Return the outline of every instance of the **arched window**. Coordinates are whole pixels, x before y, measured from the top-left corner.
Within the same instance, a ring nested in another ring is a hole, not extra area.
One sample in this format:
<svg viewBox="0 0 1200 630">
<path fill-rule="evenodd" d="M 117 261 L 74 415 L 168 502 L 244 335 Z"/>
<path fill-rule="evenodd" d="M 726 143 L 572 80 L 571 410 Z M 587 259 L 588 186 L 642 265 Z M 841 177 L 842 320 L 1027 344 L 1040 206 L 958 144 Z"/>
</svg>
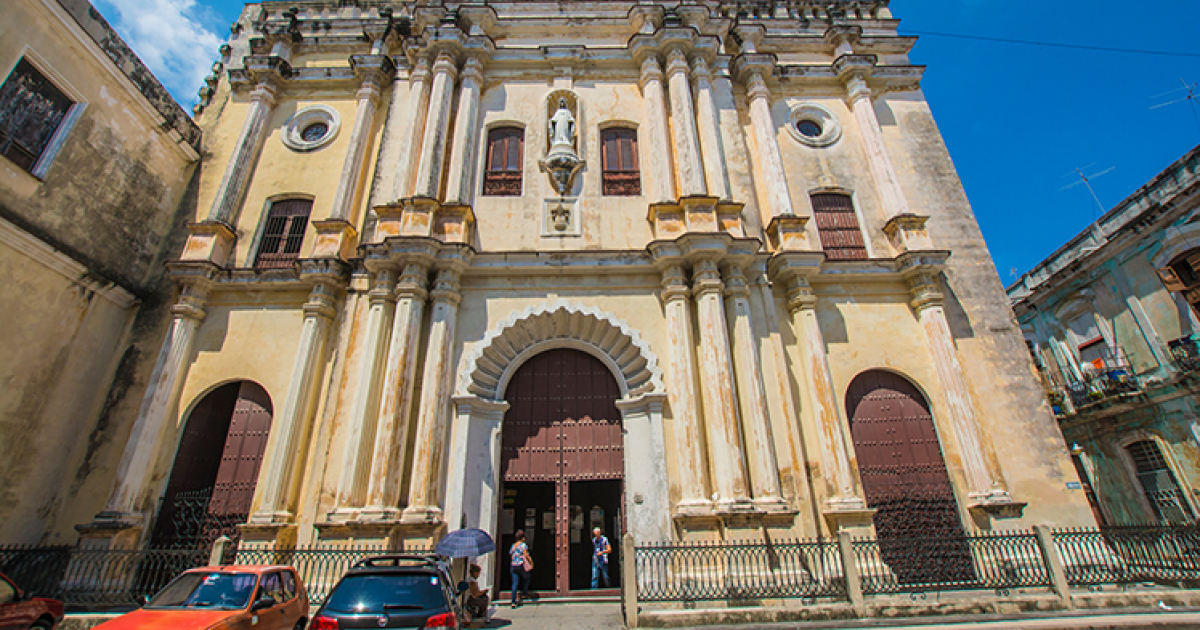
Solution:
<svg viewBox="0 0 1200 630">
<path fill-rule="evenodd" d="M 501 127 L 491 129 L 488 134 L 486 161 L 483 183 L 483 194 L 489 196 L 520 196 L 522 192 L 523 148 L 524 134 L 523 129 L 515 127 Z"/>
<path fill-rule="evenodd" d="M 312 200 L 292 199 L 276 201 L 271 204 L 263 230 L 255 260 L 255 268 L 261 269 L 284 268 L 290 267 L 298 259 L 312 206 Z"/>
<path fill-rule="evenodd" d="M 864 260 L 868 258 L 863 237 L 853 205 L 851 196 L 839 193 L 818 193 L 811 196 L 812 204 L 822 246 L 828 260 Z"/>
<path fill-rule="evenodd" d="M 627 128 L 613 127 L 601 131 L 602 150 L 602 191 L 604 195 L 617 196 L 636 196 L 641 194 L 636 130 Z"/>
<path fill-rule="evenodd" d="M 1194 518 L 1191 509 L 1184 496 L 1175 477 L 1157 443 L 1149 438 L 1128 444 L 1126 449 L 1132 461 L 1138 482 L 1157 519 L 1163 523 L 1190 523 Z"/>
</svg>

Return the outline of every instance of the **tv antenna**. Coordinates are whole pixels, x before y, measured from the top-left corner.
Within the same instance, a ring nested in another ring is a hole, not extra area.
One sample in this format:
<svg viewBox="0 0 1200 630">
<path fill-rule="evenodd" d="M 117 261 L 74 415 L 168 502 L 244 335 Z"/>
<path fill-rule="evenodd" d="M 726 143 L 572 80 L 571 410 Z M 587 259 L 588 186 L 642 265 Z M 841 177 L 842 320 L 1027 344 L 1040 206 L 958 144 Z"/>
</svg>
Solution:
<svg viewBox="0 0 1200 630">
<path fill-rule="evenodd" d="M 1184 87 L 1169 91 L 1154 97 L 1156 99 L 1179 93 L 1181 91 L 1186 92 L 1186 96 L 1152 106 L 1148 109 L 1153 110 L 1184 102 L 1188 103 L 1195 119 L 1198 131 L 1200 131 L 1200 114 L 1197 113 L 1197 100 L 1196 89 L 1198 84 L 1194 83 L 1189 85 L 1181 77 L 1180 80 Z"/>
<path fill-rule="evenodd" d="M 1085 175 L 1084 170 L 1095 166 L 1095 162 L 1083 167 L 1076 167 L 1073 173 L 1069 173 L 1064 176 L 1078 175 L 1080 181 L 1074 182 L 1060 188 L 1060 191 L 1068 190 L 1080 185 L 1084 185 L 1090 193 L 1095 202 L 1101 216 L 1106 210 L 1091 184 L 1091 180 L 1105 175 L 1114 171 L 1116 167 L 1110 167 L 1101 171 L 1089 175 Z"/>
</svg>

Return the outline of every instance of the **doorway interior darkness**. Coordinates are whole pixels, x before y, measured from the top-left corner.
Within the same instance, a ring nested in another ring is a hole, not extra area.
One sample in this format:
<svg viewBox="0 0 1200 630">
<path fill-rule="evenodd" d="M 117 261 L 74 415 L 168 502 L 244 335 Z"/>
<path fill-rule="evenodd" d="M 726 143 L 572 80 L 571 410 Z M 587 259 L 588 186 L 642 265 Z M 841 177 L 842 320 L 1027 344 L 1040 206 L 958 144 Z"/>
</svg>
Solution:
<svg viewBox="0 0 1200 630">
<path fill-rule="evenodd" d="M 534 561 L 532 589 L 563 594 L 591 587 L 591 529 L 599 526 L 611 541 L 618 541 L 623 528 L 622 506 L 624 463 L 621 418 L 615 404 L 621 395 L 616 380 L 604 363 L 582 351 L 556 348 L 534 356 L 517 370 L 505 392 L 511 408 L 505 415 L 502 437 L 502 498 L 499 531 L 502 551 L 499 555 L 501 591 L 511 589 L 508 552 L 516 529 L 524 530 Z M 609 564 L 610 586 L 617 587 L 619 576 L 618 543 Z"/>
<path fill-rule="evenodd" d="M 271 425 L 272 405 L 267 392 L 254 382 L 241 381 L 218 387 L 198 402 L 189 414 L 151 540 L 153 546 L 188 547 L 206 547 L 220 535 L 238 538 L 237 525 L 246 522 Z"/>
<path fill-rule="evenodd" d="M 916 584 L 934 581 L 973 581 L 975 576 L 957 504 L 929 407 L 921 393 L 908 380 L 888 372 L 873 370 L 859 375 L 851 384 L 846 395 L 847 411 L 868 507 L 877 510 L 874 520 L 882 558 L 893 570 L 901 584 Z"/>
</svg>

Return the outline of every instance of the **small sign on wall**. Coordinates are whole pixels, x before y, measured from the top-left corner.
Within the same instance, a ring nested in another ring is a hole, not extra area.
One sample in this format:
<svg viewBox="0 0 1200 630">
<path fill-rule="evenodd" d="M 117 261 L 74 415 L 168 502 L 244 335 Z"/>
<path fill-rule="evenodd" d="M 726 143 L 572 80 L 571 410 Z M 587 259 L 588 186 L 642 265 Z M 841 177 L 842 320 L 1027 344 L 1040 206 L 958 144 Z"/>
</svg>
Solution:
<svg viewBox="0 0 1200 630">
<path fill-rule="evenodd" d="M 1067 482 L 1066 487 L 1070 490 L 1079 490 L 1083 488 L 1080 482 L 1076 482 Z"/>
</svg>

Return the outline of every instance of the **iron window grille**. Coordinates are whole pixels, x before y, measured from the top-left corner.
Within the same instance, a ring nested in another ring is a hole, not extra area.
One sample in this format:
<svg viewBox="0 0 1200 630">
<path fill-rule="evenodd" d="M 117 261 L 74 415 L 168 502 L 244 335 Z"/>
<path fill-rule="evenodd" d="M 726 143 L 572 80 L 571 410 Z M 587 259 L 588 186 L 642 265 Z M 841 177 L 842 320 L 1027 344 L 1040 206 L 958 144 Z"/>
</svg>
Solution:
<svg viewBox="0 0 1200 630">
<path fill-rule="evenodd" d="M 32 173 L 64 120 L 73 103 L 68 97 L 23 57 L 0 87 L 0 153 L 24 170 Z"/>
<path fill-rule="evenodd" d="M 288 268 L 298 259 L 312 204 L 312 200 L 285 200 L 275 202 L 271 205 L 256 256 L 255 268 L 262 269 Z"/>
<path fill-rule="evenodd" d="M 823 250 L 828 260 L 836 261 L 851 260 L 866 260 L 868 256 L 859 222 L 850 196 L 838 193 L 818 193 L 811 196 L 814 213 Z"/>
<path fill-rule="evenodd" d="M 602 131 L 602 194 L 608 196 L 636 196 L 641 194 L 636 131 L 632 129 L 622 128 L 610 128 Z"/>
<path fill-rule="evenodd" d="M 488 136 L 486 163 L 483 185 L 483 196 L 520 196 L 522 192 L 523 129 L 511 127 L 490 129 Z"/>
<path fill-rule="evenodd" d="M 1137 479 L 1157 518 L 1163 523 L 1188 523 L 1194 520 L 1191 509 L 1183 495 L 1175 477 L 1157 444 L 1151 440 L 1141 440 L 1130 444 L 1126 448 L 1134 464 Z"/>
</svg>

